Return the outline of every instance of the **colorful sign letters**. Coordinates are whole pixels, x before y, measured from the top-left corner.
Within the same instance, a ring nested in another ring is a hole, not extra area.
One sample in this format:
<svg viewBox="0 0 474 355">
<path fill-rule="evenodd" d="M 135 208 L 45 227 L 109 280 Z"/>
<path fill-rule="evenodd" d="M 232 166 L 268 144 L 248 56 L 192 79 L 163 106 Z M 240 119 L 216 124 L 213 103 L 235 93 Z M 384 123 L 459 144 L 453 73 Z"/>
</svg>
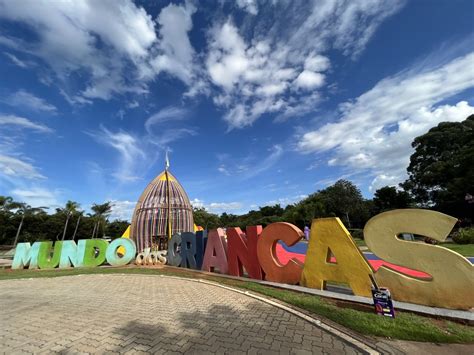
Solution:
<svg viewBox="0 0 474 355">
<path fill-rule="evenodd" d="M 369 220 L 363 230 L 367 245 L 376 255 L 388 262 L 427 273 L 431 278 L 420 279 L 383 266 L 375 272 L 360 251 L 347 230 L 338 218 L 313 219 L 310 239 L 304 265 L 296 258 L 283 265 L 276 256 L 276 245 L 280 240 L 290 247 L 299 241 L 305 234 L 294 225 L 282 222 L 274 223 L 263 229 L 259 226 L 247 227 L 245 233 L 238 227 L 212 230 L 207 236 L 205 231 L 175 235 L 169 240 L 166 258 L 162 253 L 139 253 L 136 259 L 136 264 L 143 265 L 166 261 L 169 265 L 239 276 L 243 276 L 245 271 L 250 278 L 290 284 L 297 284 L 316 289 L 325 289 L 327 281 L 349 284 L 355 295 L 372 297 L 370 276 L 375 277 L 378 284 L 389 289 L 395 300 L 453 309 L 469 309 L 474 307 L 474 280 L 473 265 L 461 255 L 443 247 L 401 240 L 396 237 L 403 232 L 428 236 L 440 241 L 445 240 L 457 219 L 438 212 L 415 209 L 406 209 L 382 213 Z M 109 244 L 102 240 L 80 240 L 77 245 L 74 241 L 55 242 L 54 249 L 52 242 L 18 243 L 12 269 L 22 268 L 87 267 L 102 265 L 105 261 L 114 266 L 124 265 L 135 259 L 136 249 L 134 241 L 120 237 Z M 116 252 L 121 246 L 126 250 L 125 255 L 121 257 Z"/>
</svg>

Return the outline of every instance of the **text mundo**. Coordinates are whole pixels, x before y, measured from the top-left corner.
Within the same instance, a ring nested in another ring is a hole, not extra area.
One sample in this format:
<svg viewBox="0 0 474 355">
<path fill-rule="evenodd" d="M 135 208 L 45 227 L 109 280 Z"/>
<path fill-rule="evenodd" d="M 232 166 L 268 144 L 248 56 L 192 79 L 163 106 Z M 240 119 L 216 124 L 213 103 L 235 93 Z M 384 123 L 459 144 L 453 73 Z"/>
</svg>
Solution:
<svg viewBox="0 0 474 355">
<path fill-rule="evenodd" d="M 146 252 L 136 255 L 136 245 L 131 239 L 119 238 L 110 243 L 99 239 L 72 241 L 50 242 L 20 243 L 17 247 L 12 269 L 39 268 L 93 267 L 101 265 L 106 261 L 113 266 L 125 265 L 134 260 L 140 265 L 163 263 L 176 266 L 244 277 L 244 269 L 250 278 L 275 282 L 300 285 L 317 289 L 325 289 L 327 281 L 348 284 L 355 295 L 371 297 L 371 285 L 370 276 L 374 276 L 380 286 L 389 288 L 395 300 L 454 309 L 469 309 L 474 307 L 474 282 L 473 265 L 461 255 L 443 247 L 401 240 L 396 237 L 403 232 L 427 236 L 440 241 L 444 241 L 456 222 L 455 218 L 438 212 L 418 209 L 404 209 L 382 213 L 370 219 L 364 229 L 365 242 L 371 251 L 387 262 L 426 273 L 426 278 L 417 278 L 395 270 L 385 265 L 374 271 L 351 237 L 347 230 L 338 218 L 313 219 L 310 239 L 304 264 L 295 258 L 282 265 L 276 254 L 277 243 L 281 241 L 289 246 L 296 244 L 304 235 L 300 229 L 289 223 L 279 222 L 271 224 L 264 228 L 257 226 L 247 227 L 245 233 L 238 227 L 227 228 L 225 232 L 220 228 L 206 232 L 176 234 L 170 239 L 166 256 L 161 252 Z M 125 251 L 119 255 L 118 249 Z"/>
</svg>

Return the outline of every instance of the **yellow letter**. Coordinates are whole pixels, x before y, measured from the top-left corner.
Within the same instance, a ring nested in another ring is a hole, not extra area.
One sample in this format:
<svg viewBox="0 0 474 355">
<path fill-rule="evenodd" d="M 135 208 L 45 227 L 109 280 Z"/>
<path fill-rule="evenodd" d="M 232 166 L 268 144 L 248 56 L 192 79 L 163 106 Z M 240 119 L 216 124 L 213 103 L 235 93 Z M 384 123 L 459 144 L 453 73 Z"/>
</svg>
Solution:
<svg viewBox="0 0 474 355">
<path fill-rule="evenodd" d="M 354 242 L 347 230 L 341 222 L 339 218 L 323 218 L 313 220 L 311 230 L 311 235 L 306 256 L 305 264 L 301 280 L 301 284 L 308 287 L 319 289 L 324 289 L 326 285 L 326 281 L 332 281 L 341 282 L 349 284 L 355 295 L 371 297 L 371 282 L 369 277 L 373 272 L 370 266 Z M 330 263 L 331 252 L 335 257 L 337 263 Z"/>
<path fill-rule="evenodd" d="M 365 240 L 368 247 L 379 257 L 391 263 L 425 272 L 431 275 L 431 280 L 422 280 L 408 276 L 384 266 L 379 269 L 375 275 L 380 286 L 389 288 L 395 300 L 445 308 L 462 309 L 468 309 L 474 306 L 474 277 L 472 264 L 458 253 L 442 247 L 400 240 L 396 236 L 401 233 L 411 233 L 430 237 L 440 241 L 444 241 L 456 222 L 455 218 L 438 212 L 418 209 L 403 209 L 382 213 L 370 219 L 364 229 Z"/>
</svg>

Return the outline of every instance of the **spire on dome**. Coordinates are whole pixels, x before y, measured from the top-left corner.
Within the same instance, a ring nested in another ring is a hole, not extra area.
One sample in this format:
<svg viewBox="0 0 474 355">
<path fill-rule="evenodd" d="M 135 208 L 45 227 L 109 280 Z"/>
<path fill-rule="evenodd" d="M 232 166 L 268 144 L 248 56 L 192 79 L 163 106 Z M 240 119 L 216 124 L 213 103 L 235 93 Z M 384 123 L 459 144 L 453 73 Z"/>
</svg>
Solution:
<svg viewBox="0 0 474 355">
<path fill-rule="evenodd" d="M 165 170 L 167 171 L 169 168 L 170 164 L 168 154 L 168 150 L 166 150 L 165 165 Z"/>
</svg>

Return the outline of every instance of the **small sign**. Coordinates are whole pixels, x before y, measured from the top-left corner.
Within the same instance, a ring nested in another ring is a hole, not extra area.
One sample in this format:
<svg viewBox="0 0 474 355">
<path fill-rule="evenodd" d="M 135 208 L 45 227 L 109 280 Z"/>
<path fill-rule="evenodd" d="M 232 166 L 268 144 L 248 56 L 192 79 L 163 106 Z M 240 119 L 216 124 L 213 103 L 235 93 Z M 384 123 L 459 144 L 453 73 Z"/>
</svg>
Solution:
<svg viewBox="0 0 474 355">
<path fill-rule="evenodd" d="M 375 310 L 378 315 L 386 316 L 389 317 L 394 318 L 395 314 L 392 300 L 390 292 L 387 288 L 380 287 L 376 289 L 372 288 L 372 293 L 374 304 Z"/>
</svg>

